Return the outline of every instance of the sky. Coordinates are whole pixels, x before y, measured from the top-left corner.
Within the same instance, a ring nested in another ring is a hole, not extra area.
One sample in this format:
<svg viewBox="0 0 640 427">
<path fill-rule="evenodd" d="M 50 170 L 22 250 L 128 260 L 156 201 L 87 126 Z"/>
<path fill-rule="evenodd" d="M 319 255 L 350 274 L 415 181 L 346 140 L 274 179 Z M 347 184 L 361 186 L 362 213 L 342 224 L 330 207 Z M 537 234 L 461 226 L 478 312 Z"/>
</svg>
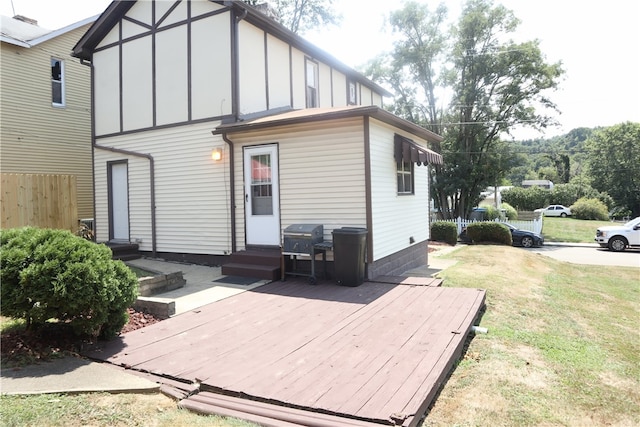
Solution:
<svg viewBox="0 0 640 427">
<path fill-rule="evenodd" d="M 517 41 L 540 40 L 541 50 L 549 63 L 562 62 L 565 73 L 558 90 L 547 94 L 560 110 L 560 115 L 548 111 L 561 124 L 542 133 L 529 130 L 518 130 L 514 135 L 516 139 L 531 138 L 545 138 L 563 134 L 578 127 L 610 126 L 627 121 L 640 122 L 640 24 L 640 0 L 579 0 L 493 0 L 497 4 L 502 4 L 513 12 L 522 22 L 513 38 Z M 343 16 L 340 28 L 331 28 L 306 34 L 307 39 L 348 65 L 357 69 L 378 54 L 390 50 L 392 46 L 392 36 L 385 30 L 385 18 L 390 12 L 401 8 L 405 0 L 334 0 L 336 11 Z M 14 12 L 37 20 L 40 26 L 51 29 L 57 29 L 102 12 L 109 4 L 110 0 L 0 0 L 0 15 L 13 16 Z M 458 15 L 464 1 L 460 0 L 444 0 L 452 19 Z M 416 0 L 428 4 L 432 11 L 440 0 Z"/>
</svg>

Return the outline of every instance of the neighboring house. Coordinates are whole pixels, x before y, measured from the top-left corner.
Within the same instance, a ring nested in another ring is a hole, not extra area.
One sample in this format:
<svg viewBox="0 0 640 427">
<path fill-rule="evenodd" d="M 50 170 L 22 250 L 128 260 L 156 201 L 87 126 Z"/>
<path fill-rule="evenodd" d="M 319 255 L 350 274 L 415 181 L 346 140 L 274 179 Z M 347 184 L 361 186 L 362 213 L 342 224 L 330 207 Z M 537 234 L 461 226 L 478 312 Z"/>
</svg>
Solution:
<svg viewBox="0 0 640 427">
<path fill-rule="evenodd" d="M 0 169 L 1 173 L 75 175 L 77 182 L 77 213 L 79 218 L 93 218 L 93 200 L 90 68 L 71 55 L 72 48 L 98 17 L 93 17 L 54 31 L 39 27 L 35 21 L 20 16 L 12 18 L 1 16 L 1 65 L 0 88 L 1 92 Z"/>
<path fill-rule="evenodd" d="M 547 189 L 553 189 L 554 185 L 553 181 L 547 180 L 523 180 L 522 183 L 522 187 L 524 188 L 535 187 L 539 187 Z"/>
<path fill-rule="evenodd" d="M 382 109 L 383 96 L 391 95 L 382 88 L 243 2 L 213 1 L 142 1 L 112 3 L 74 48 L 74 55 L 93 65 L 92 92 L 94 103 L 94 163 L 97 241 L 138 242 L 141 251 L 166 258 L 213 264 L 224 263 L 229 254 L 249 248 L 281 248 L 283 230 L 294 223 L 323 224 L 325 240 L 331 239 L 333 229 L 347 226 L 367 228 L 367 277 L 395 273 L 426 263 L 429 233 L 428 212 L 429 203 L 427 162 L 441 163 L 441 156 L 427 149 L 427 144 L 441 138 Z"/>
</svg>

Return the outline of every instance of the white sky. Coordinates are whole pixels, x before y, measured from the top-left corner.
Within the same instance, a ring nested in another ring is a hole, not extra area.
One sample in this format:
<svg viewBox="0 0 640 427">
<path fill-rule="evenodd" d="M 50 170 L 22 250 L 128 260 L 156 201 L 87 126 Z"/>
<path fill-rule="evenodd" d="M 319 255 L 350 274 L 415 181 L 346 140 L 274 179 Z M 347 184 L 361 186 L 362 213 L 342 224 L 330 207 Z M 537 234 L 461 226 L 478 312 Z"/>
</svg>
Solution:
<svg viewBox="0 0 640 427">
<path fill-rule="evenodd" d="M 512 10 L 522 23 L 514 37 L 518 41 L 541 39 L 541 48 L 548 62 L 562 61 L 566 72 L 560 90 L 549 95 L 563 113 L 556 118 L 562 126 L 546 130 L 545 135 L 530 131 L 516 133 L 518 138 L 548 137 L 565 133 L 576 127 L 608 126 L 627 121 L 640 122 L 640 0 L 579 1 L 535 0 L 493 0 Z M 384 17 L 391 11 L 401 8 L 405 0 L 335 0 L 336 10 L 344 16 L 341 27 L 306 35 L 309 40 L 355 69 L 383 51 L 391 49 L 391 36 L 383 33 Z M 12 3 L 16 13 L 38 20 L 40 26 L 51 29 L 57 29 L 102 12 L 109 4 L 110 0 L 0 0 L 0 15 L 13 16 Z M 462 0 L 445 0 L 450 16 L 458 15 Z M 428 4 L 433 11 L 439 0 L 417 0 Z"/>
</svg>

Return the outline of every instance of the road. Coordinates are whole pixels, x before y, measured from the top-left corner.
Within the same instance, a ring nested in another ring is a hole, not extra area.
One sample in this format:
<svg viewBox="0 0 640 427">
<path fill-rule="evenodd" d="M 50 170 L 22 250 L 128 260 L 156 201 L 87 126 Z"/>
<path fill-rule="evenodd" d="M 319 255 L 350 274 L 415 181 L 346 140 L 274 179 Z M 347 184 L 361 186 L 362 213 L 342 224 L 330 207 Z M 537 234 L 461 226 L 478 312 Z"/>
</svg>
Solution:
<svg viewBox="0 0 640 427">
<path fill-rule="evenodd" d="M 558 260 L 578 264 L 635 267 L 640 268 L 640 250 L 635 249 L 622 252 L 612 252 L 606 249 L 600 248 L 594 245 L 588 246 L 580 246 L 558 245 L 546 244 L 544 247 L 531 249 L 533 251 Z"/>
</svg>

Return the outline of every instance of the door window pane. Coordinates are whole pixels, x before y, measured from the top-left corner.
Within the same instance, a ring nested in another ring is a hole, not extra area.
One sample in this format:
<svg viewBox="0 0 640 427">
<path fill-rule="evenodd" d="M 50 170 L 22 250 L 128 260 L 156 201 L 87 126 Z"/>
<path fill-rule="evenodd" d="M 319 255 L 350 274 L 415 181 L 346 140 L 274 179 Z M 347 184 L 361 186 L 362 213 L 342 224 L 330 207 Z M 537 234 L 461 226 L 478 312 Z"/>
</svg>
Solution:
<svg viewBox="0 0 640 427">
<path fill-rule="evenodd" d="M 267 154 L 251 156 L 251 206 L 253 215 L 273 215 L 273 210 L 272 184 L 271 167 L 271 156 Z"/>
</svg>

